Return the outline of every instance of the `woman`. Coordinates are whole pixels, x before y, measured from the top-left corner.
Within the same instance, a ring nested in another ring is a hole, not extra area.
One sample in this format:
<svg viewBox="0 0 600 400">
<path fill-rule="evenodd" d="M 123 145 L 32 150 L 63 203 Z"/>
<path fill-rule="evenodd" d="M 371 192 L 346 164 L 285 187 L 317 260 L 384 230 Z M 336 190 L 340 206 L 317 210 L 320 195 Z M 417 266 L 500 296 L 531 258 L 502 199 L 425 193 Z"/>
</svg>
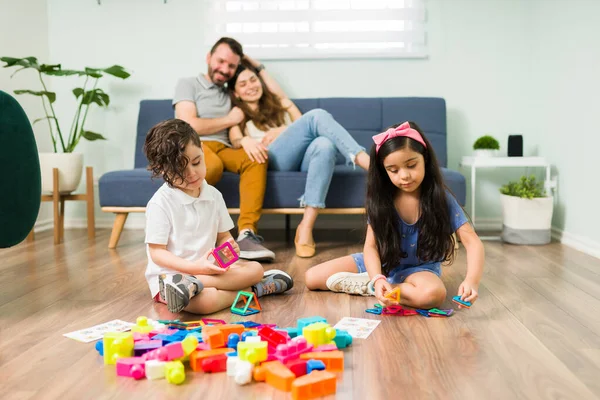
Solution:
<svg viewBox="0 0 600 400">
<path fill-rule="evenodd" d="M 246 118 L 240 125 L 232 127 L 229 134 L 232 145 L 236 148 L 242 147 L 253 161 L 260 163 L 269 162 L 269 169 L 280 171 L 307 171 L 307 179 L 304 193 L 300 199 L 300 206 L 305 208 L 303 218 L 297 229 L 295 237 L 296 254 L 301 257 L 312 257 L 315 253 L 315 246 L 312 233 L 314 225 L 320 209 L 325 207 L 325 200 L 334 170 L 338 151 L 347 160 L 348 164 L 358 165 L 368 171 L 369 157 L 364 148 L 358 145 L 351 135 L 325 111 L 321 109 L 314 109 L 303 115 L 275 81 L 257 61 L 245 56 L 235 75 L 228 84 L 233 103 L 244 111 Z"/>
</svg>

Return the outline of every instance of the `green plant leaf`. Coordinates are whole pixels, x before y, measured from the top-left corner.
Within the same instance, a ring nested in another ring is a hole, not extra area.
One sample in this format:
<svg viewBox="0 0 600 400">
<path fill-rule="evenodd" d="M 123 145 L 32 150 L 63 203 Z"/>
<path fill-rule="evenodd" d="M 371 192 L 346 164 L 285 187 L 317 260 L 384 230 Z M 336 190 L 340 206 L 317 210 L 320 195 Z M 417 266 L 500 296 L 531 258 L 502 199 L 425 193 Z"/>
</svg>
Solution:
<svg viewBox="0 0 600 400">
<path fill-rule="evenodd" d="M 17 58 L 7 57 L 0 57 L 0 61 L 7 63 L 2 67 L 6 68 L 14 66 L 21 66 L 25 68 L 33 68 L 39 70 L 40 66 L 38 65 L 36 57 Z"/>
<path fill-rule="evenodd" d="M 33 125 L 34 125 L 38 122 L 40 122 L 47 119 L 56 119 L 52 116 L 47 116 L 45 117 L 39 118 L 33 121 L 32 124 Z"/>
<path fill-rule="evenodd" d="M 518 182 L 510 182 L 500 188 L 500 192 L 505 195 L 531 199 L 535 198 L 546 197 L 546 193 L 543 187 L 543 183 L 537 181 L 534 175 L 528 176 L 522 176 Z"/>
<path fill-rule="evenodd" d="M 50 102 L 50 103 L 54 103 L 56 99 L 56 93 L 47 91 L 42 91 L 22 90 L 15 90 L 14 93 L 17 94 L 29 94 L 37 96 L 46 96 Z"/>
<path fill-rule="evenodd" d="M 500 146 L 498 141 L 493 137 L 489 135 L 485 135 L 477 139 L 473 145 L 473 149 L 477 150 L 478 149 L 489 149 L 496 150 L 500 149 Z"/>
<path fill-rule="evenodd" d="M 77 99 L 84 94 L 84 89 L 82 88 L 76 88 L 72 91 L 73 93 Z"/>
<path fill-rule="evenodd" d="M 81 134 L 82 137 L 89 141 L 102 140 L 107 140 L 106 138 L 101 135 L 101 134 L 89 131 L 82 131 Z"/>
<path fill-rule="evenodd" d="M 54 71 L 60 71 L 61 69 L 61 64 L 47 65 L 49 64 L 43 64 L 41 65 L 40 66 L 39 71 L 43 73 L 48 73 Z"/>
<path fill-rule="evenodd" d="M 108 74 L 119 78 L 124 79 L 128 78 L 131 74 L 126 71 L 122 66 L 116 65 L 111 66 L 111 67 L 104 69 L 100 70 Z"/>
<path fill-rule="evenodd" d="M 76 70 L 66 70 L 60 69 L 56 70 L 50 70 L 42 72 L 47 75 L 56 76 L 70 76 L 75 75 L 82 76 L 86 75 L 85 72 Z"/>
<path fill-rule="evenodd" d="M 85 69 L 85 74 L 91 77 L 96 78 L 100 78 L 103 76 L 100 72 L 101 70 L 93 68 L 87 67 Z"/>
<path fill-rule="evenodd" d="M 104 93 L 102 89 L 95 89 L 88 91 L 83 95 L 82 104 L 87 105 L 92 104 L 90 103 L 95 103 L 100 106 L 107 106 L 110 100 L 108 94 Z"/>
</svg>

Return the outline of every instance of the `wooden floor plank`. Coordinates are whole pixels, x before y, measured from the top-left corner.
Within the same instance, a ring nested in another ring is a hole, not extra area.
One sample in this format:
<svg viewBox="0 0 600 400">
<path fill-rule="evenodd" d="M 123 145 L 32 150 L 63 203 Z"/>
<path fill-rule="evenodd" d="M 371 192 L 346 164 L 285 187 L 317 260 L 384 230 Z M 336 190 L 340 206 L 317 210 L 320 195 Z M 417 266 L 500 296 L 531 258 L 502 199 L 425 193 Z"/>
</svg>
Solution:
<svg viewBox="0 0 600 400">
<path fill-rule="evenodd" d="M 230 321 L 251 320 L 290 326 L 304 316 L 320 315 L 333 324 L 346 315 L 382 321 L 369 339 L 356 341 L 345 352 L 346 371 L 339 373 L 337 399 L 425 398 L 430 399 L 544 399 L 564 398 L 591 399 L 600 396 L 600 320 L 593 314 L 600 306 L 600 262 L 559 244 L 537 247 L 507 246 L 497 242 L 486 242 L 486 271 L 480 288 L 481 298 L 472 309 L 459 311 L 449 319 L 414 317 L 383 317 L 365 313 L 375 302 L 374 298 L 305 290 L 304 272 L 316 263 L 361 250 L 362 231 L 351 232 L 317 232 L 318 254 L 314 259 L 295 258 L 293 246 L 280 231 L 265 234 L 268 246 L 277 253 L 277 262 L 264 267 L 287 270 L 296 280 L 292 293 L 262 299 L 263 312 L 250 318 L 236 316 L 225 310 L 212 316 Z M 135 381 L 115 376 L 114 367 L 105 367 L 90 344 L 84 344 L 62 337 L 64 333 L 115 319 L 134 321 L 136 317 L 198 319 L 190 314 L 173 315 L 163 306 L 152 302 L 143 276 L 146 260 L 142 231 L 124 231 L 119 249 L 106 250 L 110 231 L 99 229 L 95 240 L 88 241 L 84 230 L 68 230 L 63 244 L 53 246 L 51 232 L 37 234 L 35 242 L 0 251 L 0 315 L 0 391 L 10 399 L 51 398 L 142 399 L 189 398 L 194 394 L 203 398 L 290 399 L 289 395 L 259 382 L 241 388 L 223 374 L 211 375 L 189 372 L 185 385 L 173 386 L 164 381 Z M 466 253 L 460 249 L 455 265 L 444 267 L 443 278 L 450 296 L 455 293 L 465 274 Z"/>
</svg>

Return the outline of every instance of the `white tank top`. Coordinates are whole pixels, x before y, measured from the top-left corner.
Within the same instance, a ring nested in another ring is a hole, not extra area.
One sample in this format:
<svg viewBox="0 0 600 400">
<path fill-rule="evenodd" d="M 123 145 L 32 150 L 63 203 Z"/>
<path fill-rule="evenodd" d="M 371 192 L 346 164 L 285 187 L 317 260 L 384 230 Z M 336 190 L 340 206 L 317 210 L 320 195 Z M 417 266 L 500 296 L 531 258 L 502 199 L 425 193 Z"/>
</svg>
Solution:
<svg viewBox="0 0 600 400">
<path fill-rule="evenodd" d="M 259 141 L 261 141 L 266 134 L 266 131 L 261 130 L 256 127 L 252 120 L 251 120 L 246 123 L 245 131 L 246 135 L 247 135 Z M 287 114 L 287 111 L 284 115 L 284 124 L 285 126 L 289 126 L 292 122 L 288 112 Z"/>
</svg>

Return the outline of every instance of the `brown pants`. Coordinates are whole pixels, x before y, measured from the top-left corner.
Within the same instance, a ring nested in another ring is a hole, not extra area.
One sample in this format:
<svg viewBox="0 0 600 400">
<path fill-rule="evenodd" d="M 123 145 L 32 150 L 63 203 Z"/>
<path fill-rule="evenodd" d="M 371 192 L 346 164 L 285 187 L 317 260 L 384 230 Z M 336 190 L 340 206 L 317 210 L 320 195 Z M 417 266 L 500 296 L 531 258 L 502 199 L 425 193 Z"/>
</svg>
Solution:
<svg viewBox="0 0 600 400">
<path fill-rule="evenodd" d="M 267 163 L 261 164 L 251 161 L 243 149 L 233 149 L 219 142 L 213 141 L 203 141 L 203 146 L 207 170 L 206 181 L 211 185 L 215 185 L 221 178 L 224 170 L 241 175 L 239 188 L 240 198 L 240 215 L 238 221 L 238 230 L 251 229 L 256 232 L 262 209 L 266 186 L 267 168 Z"/>
</svg>

